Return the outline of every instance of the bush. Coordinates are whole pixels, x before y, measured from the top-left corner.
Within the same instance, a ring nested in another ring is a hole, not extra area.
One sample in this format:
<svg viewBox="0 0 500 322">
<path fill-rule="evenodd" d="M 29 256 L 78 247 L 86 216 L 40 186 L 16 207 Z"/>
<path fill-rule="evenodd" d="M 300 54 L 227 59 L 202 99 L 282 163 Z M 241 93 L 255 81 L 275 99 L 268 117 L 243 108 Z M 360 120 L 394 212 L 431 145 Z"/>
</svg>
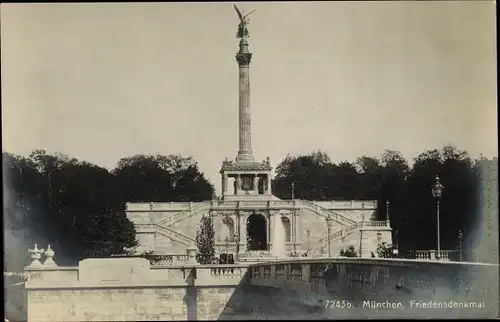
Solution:
<svg viewBox="0 0 500 322">
<path fill-rule="evenodd" d="M 340 256 L 347 257 L 358 257 L 358 256 L 355 250 L 354 246 L 349 246 L 345 251 L 343 248 L 340 252 Z"/>
</svg>

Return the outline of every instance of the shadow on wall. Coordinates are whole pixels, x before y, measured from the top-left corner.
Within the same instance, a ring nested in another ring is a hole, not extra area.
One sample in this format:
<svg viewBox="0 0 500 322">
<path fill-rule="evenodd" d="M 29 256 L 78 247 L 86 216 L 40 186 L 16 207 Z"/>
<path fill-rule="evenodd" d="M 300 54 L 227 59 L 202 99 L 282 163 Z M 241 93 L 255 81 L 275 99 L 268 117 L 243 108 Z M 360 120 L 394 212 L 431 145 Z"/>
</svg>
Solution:
<svg viewBox="0 0 500 322">
<path fill-rule="evenodd" d="M 419 262 L 396 266 L 331 263 L 330 268 L 325 264 L 311 264 L 311 270 L 322 271 L 324 277 L 306 287 L 300 287 L 297 281 L 282 280 L 277 282 L 282 288 L 267 287 L 252 285 L 260 277 L 250 276 L 236 288 L 219 316 L 218 320 L 245 319 L 339 319 L 386 318 L 498 318 L 499 297 L 498 286 L 499 266 L 461 265 Z"/>
<path fill-rule="evenodd" d="M 13 322 L 20 321 L 27 321 L 27 297 L 25 288 L 24 284 L 20 285 L 16 285 L 10 286 L 15 283 L 4 277 L 4 284 L 5 282 L 4 291 L 4 304 L 5 316 L 8 320 Z"/>
</svg>

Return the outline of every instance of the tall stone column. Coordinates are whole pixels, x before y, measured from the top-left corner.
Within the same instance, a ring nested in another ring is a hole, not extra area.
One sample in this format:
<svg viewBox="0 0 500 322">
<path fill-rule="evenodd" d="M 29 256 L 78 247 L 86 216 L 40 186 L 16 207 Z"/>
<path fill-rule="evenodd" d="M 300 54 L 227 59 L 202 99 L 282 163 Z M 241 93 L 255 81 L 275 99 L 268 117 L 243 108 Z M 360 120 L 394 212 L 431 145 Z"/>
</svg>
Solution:
<svg viewBox="0 0 500 322">
<path fill-rule="evenodd" d="M 250 103 L 250 90 L 249 67 L 252 56 L 248 49 L 248 40 L 245 38 L 241 38 L 239 46 L 239 51 L 236 56 L 236 59 L 239 66 L 239 150 L 236 159 L 237 162 L 249 162 L 254 161 L 251 146 L 251 126 Z"/>
</svg>

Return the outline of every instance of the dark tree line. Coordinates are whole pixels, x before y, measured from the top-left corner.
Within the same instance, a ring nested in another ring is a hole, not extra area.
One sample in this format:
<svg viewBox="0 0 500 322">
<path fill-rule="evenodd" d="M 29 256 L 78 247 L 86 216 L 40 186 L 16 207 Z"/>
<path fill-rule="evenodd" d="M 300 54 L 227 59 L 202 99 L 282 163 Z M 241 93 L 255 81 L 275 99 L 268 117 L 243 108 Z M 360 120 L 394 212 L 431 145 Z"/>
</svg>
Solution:
<svg viewBox="0 0 500 322">
<path fill-rule="evenodd" d="M 457 231 L 464 230 L 466 239 L 472 232 L 468 228 L 473 228 L 478 210 L 480 169 L 479 164 L 481 160 L 472 160 L 466 151 L 459 150 L 452 146 L 446 146 L 439 150 L 429 150 L 417 156 L 411 166 L 399 152 L 386 150 L 380 158 L 365 156 L 358 158 L 354 163 L 344 162 L 333 164 L 325 153 L 317 152 L 296 157 L 288 156 L 277 166 L 277 172 L 273 184 L 273 193 L 281 198 L 291 198 L 292 182 L 295 188 L 295 198 L 314 200 L 378 200 L 378 220 L 386 220 L 386 201 L 390 201 L 389 214 L 401 250 L 422 249 L 436 249 L 437 232 L 436 201 L 431 194 L 431 187 L 435 182 L 435 178 L 438 174 L 444 187 L 440 205 L 441 249 L 456 249 L 458 245 Z"/>
<path fill-rule="evenodd" d="M 214 188 L 199 170 L 196 162 L 193 158 L 176 155 L 162 156 L 137 155 L 121 159 L 116 168 L 110 171 L 98 166 L 61 155 L 50 155 L 42 151 L 36 151 L 27 157 L 14 156 L 7 153 L 3 153 L 4 179 L 4 219 L 8 233 L 30 242 L 22 247 L 32 246 L 31 240 L 38 240 L 52 245 L 58 259 L 78 260 L 87 257 L 125 253 L 137 245 L 132 223 L 125 216 L 125 202 L 197 201 L 208 200 L 214 198 Z M 378 218 L 384 221 L 386 217 L 386 201 L 390 202 L 390 218 L 393 228 L 398 232 L 399 249 L 436 249 L 436 204 L 430 191 L 437 173 L 445 187 L 441 202 L 441 233 L 442 249 L 455 249 L 458 243 L 457 230 L 463 230 L 466 240 L 472 233 L 468 229 L 474 226 L 478 210 L 480 178 L 479 160 L 472 160 L 467 153 L 450 146 L 438 150 L 427 151 L 414 158 L 412 166 L 397 151 L 386 151 L 379 157 L 362 156 L 354 162 L 333 163 L 325 153 L 317 152 L 296 157 L 288 156 L 277 166 L 275 178 L 272 183 L 274 194 L 283 199 L 291 198 L 291 185 L 295 186 L 295 198 L 314 200 L 378 200 Z M 7 266 L 9 258 L 20 256 L 25 260 L 26 251 L 7 237 L 4 251 Z"/>
<path fill-rule="evenodd" d="M 125 215 L 125 203 L 145 201 L 199 201 L 213 198 L 214 188 L 199 170 L 195 160 L 176 155 L 164 156 L 152 156 L 138 155 L 121 159 L 116 168 L 110 171 L 98 166 L 61 155 L 51 155 L 39 150 L 26 157 L 14 156 L 3 152 L 4 188 L 4 221 L 10 238 L 6 238 L 6 244 L 4 248 L 5 264 L 15 270 L 27 257 L 26 247 L 33 247 L 32 241 L 38 241 L 40 248 L 51 244 L 59 260 L 73 262 L 88 257 L 107 256 L 130 252 L 137 244 L 133 224 Z"/>
</svg>

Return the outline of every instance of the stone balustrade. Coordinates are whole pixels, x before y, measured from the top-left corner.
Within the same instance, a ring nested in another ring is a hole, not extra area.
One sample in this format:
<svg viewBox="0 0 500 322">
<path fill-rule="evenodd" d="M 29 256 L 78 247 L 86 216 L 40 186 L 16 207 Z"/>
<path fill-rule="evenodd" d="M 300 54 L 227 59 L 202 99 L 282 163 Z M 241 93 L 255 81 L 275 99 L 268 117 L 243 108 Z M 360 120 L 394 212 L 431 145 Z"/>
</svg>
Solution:
<svg viewBox="0 0 500 322">
<path fill-rule="evenodd" d="M 369 201 L 355 200 L 348 201 L 314 201 L 314 203 L 324 208 L 331 210 L 337 210 L 348 209 L 359 210 L 363 209 L 368 210 L 372 210 L 377 209 L 377 201 L 367 200 Z"/>
<path fill-rule="evenodd" d="M 292 200 L 273 200 L 269 201 L 263 200 L 232 201 L 216 200 L 211 201 L 197 202 L 135 202 L 126 204 L 126 212 L 159 212 L 182 211 L 202 205 L 209 205 L 215 210 L 242 208 L 253 208 L 278 207 L 281 209 L 285 208 L 294 209 L 294 201 Z M 363 209 L 368 210 L 375 210 L 377 205 L 375 201 L 311 201 L 311 203 L 328 210 L 342 210 L 344 209 L 359 210 Z M 297 205 L 304 200 L 297 199 L 295 202 Z"/>
<path fill-rule="evenodd" d="M 28 293 L 28 320 L 33 321 L 48 321 L 63 320 L 74 321 L 95 320 L 158 319 L 162 320 L 179 319 L 230 319 L 235 316 L 250 318 L 247 312 L 255 312 L 263 316 L 300 317 L 305 311 L 312 312 L 319 318 L 343 317 L 338 309 L 332 310 L 325 307 L 325 301 L 340 299 L 356 304 L 358 309 L 366 301 L 427 301 L 438 297 L 448 301 L 465 301 L 479 303 L 484 310 L 477 317 L 491 317 L 498 313 L 498 280 L 499 266 L 491 264 L 440 262 L 425 260 L 358 258 L 327 258 L 315 259 L 297 258 L 265 263 L 222 265 L 200 265 L 193 262 L 197 251 L 193 248 L 187 248 L 188 263 L 183 265 L 151 265 L 145 258 L 123 258 L 87 259 L 80 262 L 78 267 L 58 267 L 54 265 L 29 265 L 25 270 L 27 281 L 25 286 Z M 376 311 L 350 310 L 351 317 L 371 316 Z M 37 261 L 41 251 L 36 246 L 31 252 L 32 261 Z M 473 311 L 457 312 L 461 316 L 475 316 Z M 402 312 L 394 310 L 383 314 L 401 316 Z M 422 316 L 416 311 L 409 316 Z M 441 316 L 434 312 L 427 316 Z"/>
<path fill-rule="evenodd" d="M 459 251 L 445 250 L 440 250 L 439 252 L 436 250 L 414 250 L 416 251 L 409 252 L 403 255 L 405 257 L 403 258 L 412 259 L 427 260 L 431 260 L 438 261 L 436 260 L 445 261 L 450 261 L 451 259 L 451 255 L 458 252 Z"/>
<path fill-rule="evenodd" d="M 161 211 L 180 211 L 194 207 L 199 204 L 205 203 L 207 202 L 141 202 L 132 202 L 134 203 L 128 202 L 130 203 L 126 203 L 126 212 L 137 212 L 154 211 L 152 212 Z"/>
<path fill-rule="evenodd" d="M 171 255 L 172 261 L 161 261 L 151 265 L 149 260 L 141 257 L 133 257 L 117 256 L 109 258 L 94 258 L 81 260 L 78 267 L 58 267 L 53 260 L 54 251 L 50 249 L 50 245 L 45 253 L 47 258 L 42 265 L 40 259 L 43 250 L 38 250 L 36 243 L 34 249 L 30 251 L 32 263 L 25 268 L 27 281 L 26 288 L 83 288 L 96 287 L 101 288 L 135 286 L 141 285 L 145 287 L 172 286 L 188 286 L 188 277 L 192 275 L 197 280 L 197 284 L 206 286 L 224 284 L 237 285 L 245 275 L 249 264 L 218 265 L 201 265 L 196 263 L 196 248 L 190 246 L 186 250 L 186 255 Z"/>
<path fill-rule="evenodd" d="M 494 264 L 439 262 L 397 259 L 332 258 L 332 259 L 299 259 L 252 265 L 250 269 L 250 283 L 255 286 L 261 286 L 317 293 L 319 298 L 327 299 L 340 296 L 345 299 L 373 300 L 387 299 L 387 297 L 397 296 L 401 300 L 423 300 L 433 298 L 440 294 L 443 300 L 466 300 L 478 303 L 482 302 L 489 303 L 490 308 L 498 304 L 498 290 L 497 285 L 492 288 L 492 281 L 498 281 L 499 266 Z"/>
</svg>

